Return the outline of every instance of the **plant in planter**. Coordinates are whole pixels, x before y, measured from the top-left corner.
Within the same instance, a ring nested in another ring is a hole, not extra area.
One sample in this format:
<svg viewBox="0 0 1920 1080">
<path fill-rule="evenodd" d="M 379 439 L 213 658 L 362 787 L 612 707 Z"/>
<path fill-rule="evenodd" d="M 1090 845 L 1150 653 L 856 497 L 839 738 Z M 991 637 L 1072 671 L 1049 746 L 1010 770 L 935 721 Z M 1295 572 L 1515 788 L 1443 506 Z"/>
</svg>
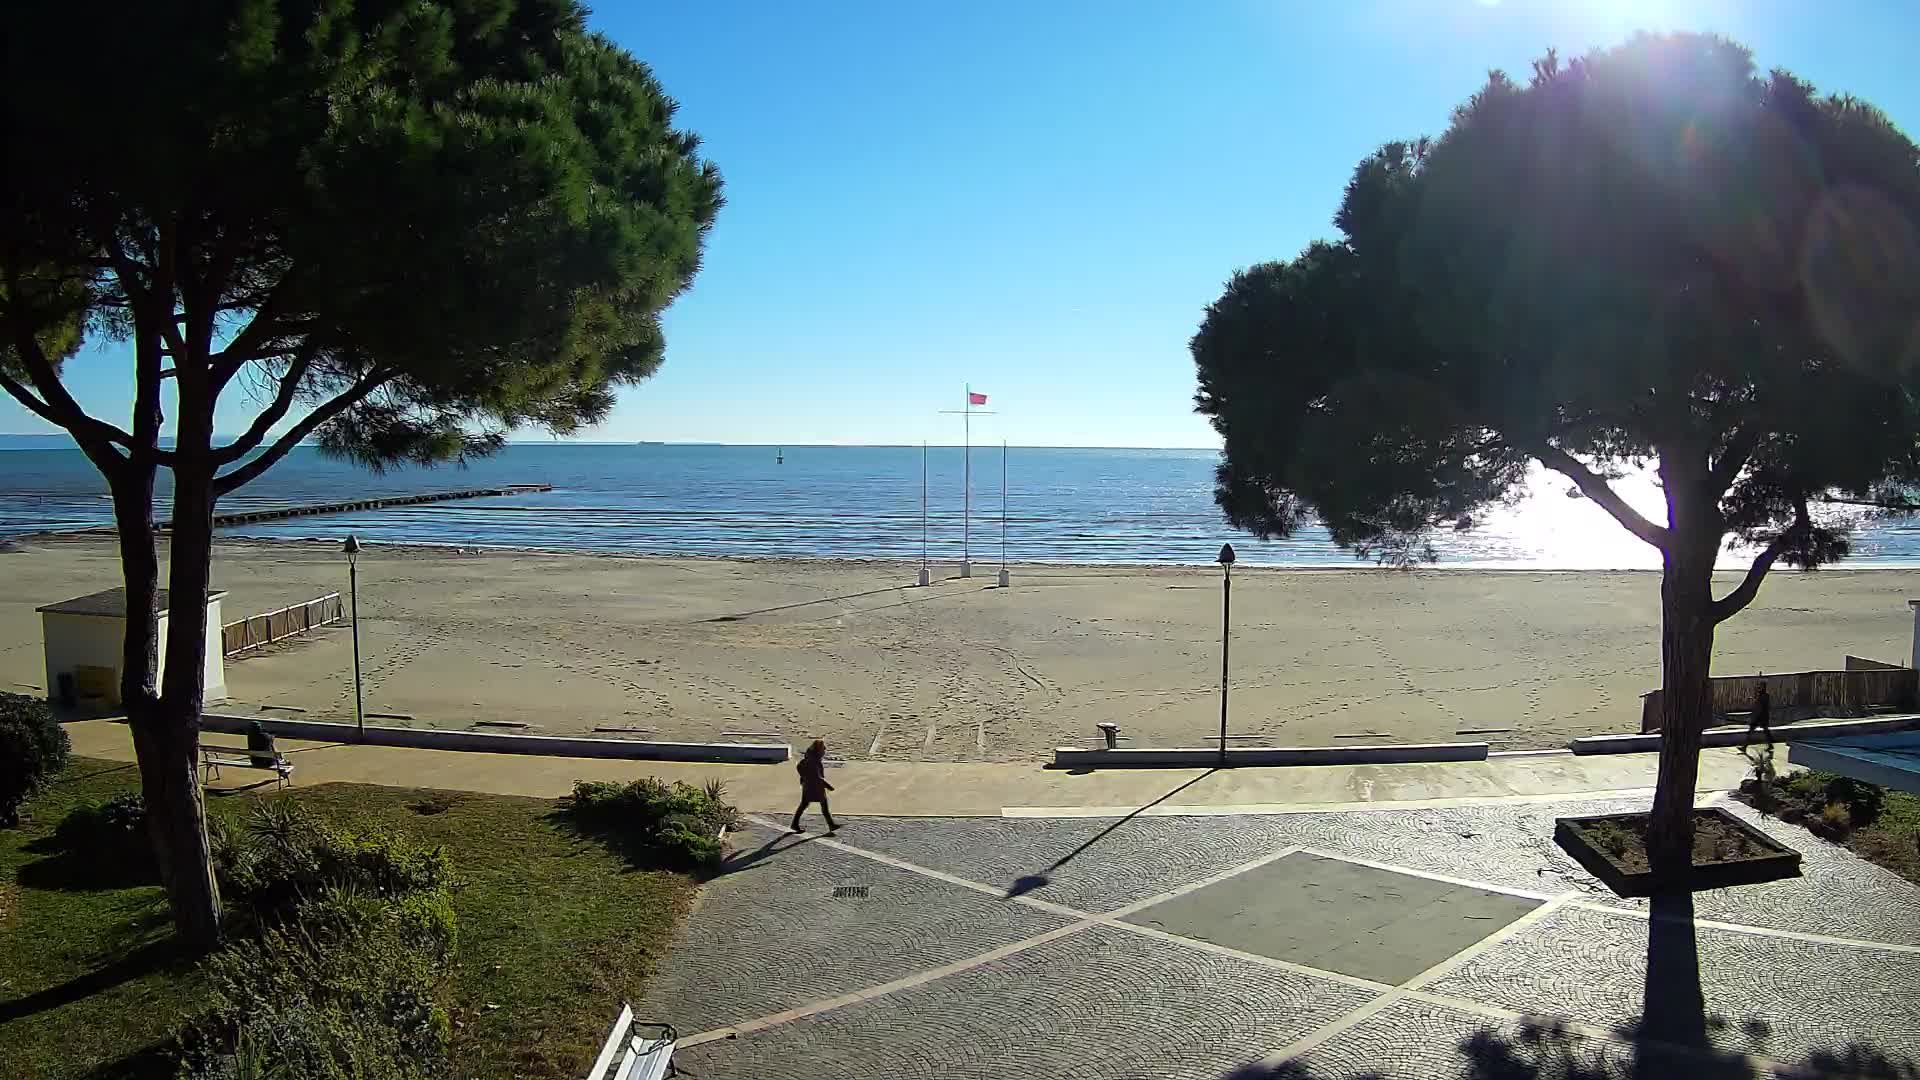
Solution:
<svg viewBox="0 0 1920 1080">
<path fill-rule="evenodd" d="M 1655 872 L 1647 847 L 1647 813 L 1557 818 L 1555 837 L 1560 846 L 1616 893 L 1623 896 L 1649 896 L 1665 887 L 1679 887 L 1691 890 L 1761 882 L 1799 875 L 1801 856 L 1723 809 L 1707 808 L 1694 810 L 1691 872 L 1683 878 Z"/>
</svg>

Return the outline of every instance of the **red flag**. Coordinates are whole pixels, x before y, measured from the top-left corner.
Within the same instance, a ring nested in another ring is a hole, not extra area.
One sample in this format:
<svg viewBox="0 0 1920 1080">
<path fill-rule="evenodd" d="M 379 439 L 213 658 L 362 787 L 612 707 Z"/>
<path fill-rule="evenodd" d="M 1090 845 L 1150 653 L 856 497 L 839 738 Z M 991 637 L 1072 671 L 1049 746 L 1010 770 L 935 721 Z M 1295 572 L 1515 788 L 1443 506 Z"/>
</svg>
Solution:
<svg viewBox="0 0 1920 1080">
<path fill-rule="evenodd" d="M 987 405 L 988 397 L 985 393 L 968 392 L 968 401 L 969 405 Z"/>
</svg>

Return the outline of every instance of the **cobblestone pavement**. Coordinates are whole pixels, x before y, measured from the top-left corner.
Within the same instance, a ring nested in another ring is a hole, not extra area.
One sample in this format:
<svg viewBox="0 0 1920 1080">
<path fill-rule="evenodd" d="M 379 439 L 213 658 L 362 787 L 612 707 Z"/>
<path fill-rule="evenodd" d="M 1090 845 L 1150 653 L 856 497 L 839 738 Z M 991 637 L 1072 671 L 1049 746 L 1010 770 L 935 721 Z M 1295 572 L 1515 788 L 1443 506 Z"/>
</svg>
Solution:
<svg viewBox="0 0 1920 1080">
<path fill-rule="evenodd" d="M 1728 807 L 1803 853 L 1803 878 L 1694 895 L 1692 922 L 1650 921 L 1647 903 L 1613 897 L 1550 841 L 1554 817 L 1639 807 L 1632 803 L 1590 801 L 1235 817 L 849 819 L 835 836 L 790 836 L 762 820 L 743 833 L 726 872 L 710 883 L 641 1011 L 682 1031 L 676 1062 L 702 1080 L 769 1078 L 1085 1078 L 1089 1080 L 1467 1080 L 1853 1075 L 1920 1080 L 1920 888 L 1801 831 Z M 1704 1031 L 1679 1046 L 1642 1025 L 1653 929 L 1656 972 L 1697 951 L 1697 979 L 1653 979 L 1668 991 L 1697 984 L 1705 1005 Z"/>
</svg>

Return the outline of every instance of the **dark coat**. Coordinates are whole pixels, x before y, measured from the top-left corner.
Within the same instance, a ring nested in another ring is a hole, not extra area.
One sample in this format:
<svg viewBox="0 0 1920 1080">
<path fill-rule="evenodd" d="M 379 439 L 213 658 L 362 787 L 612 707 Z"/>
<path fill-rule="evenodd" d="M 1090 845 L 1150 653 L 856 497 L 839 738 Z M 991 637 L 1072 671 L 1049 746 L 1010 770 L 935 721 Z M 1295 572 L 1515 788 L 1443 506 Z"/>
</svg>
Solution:
<svg viewBox="0 0 1920 1080">
<path fill-rule="evenodd" d="M 826 791 L 834 790 L 826 780 L 824 760 L 804 755 L 797 767 L 801 785 L 803 798 L 810 800 L 824 799 Z"/>
</svg>

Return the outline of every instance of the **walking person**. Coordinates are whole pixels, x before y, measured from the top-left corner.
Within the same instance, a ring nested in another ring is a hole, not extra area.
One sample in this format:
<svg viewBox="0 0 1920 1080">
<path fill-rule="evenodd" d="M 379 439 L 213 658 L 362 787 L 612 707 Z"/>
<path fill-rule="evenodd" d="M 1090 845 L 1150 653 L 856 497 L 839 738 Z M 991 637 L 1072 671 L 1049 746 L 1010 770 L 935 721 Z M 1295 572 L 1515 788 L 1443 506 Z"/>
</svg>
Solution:
<svg viewBox="0 0 1920 1080">
<path fill-rule="evenodd" d="M 1770 696 L 1766 685 L 1763 680 L 1757 688 L 1750 715 L 1750 722 L 1748 736 L 1749 742 L 1756 730 L 1763 732 L 1770 742 L 1772 738 L 1770 725 L 1771 715 L 1771 707 Z"/>
<path fill-rule="evenodd" d="M 808 748 L 797 767 L 801 785 L 801 801 L 793 816 L 791 831 L 798 833 L 806 831 L 801 824 L 801 816 L 808 806 L 817 802 L 826 821 L 830 833 L 838 830 L 831 813 L 826 793 L 835 789 L 825 778 L 825 757 L 826 747 L 823 740 L 816 739 Z"/>
</svg>

